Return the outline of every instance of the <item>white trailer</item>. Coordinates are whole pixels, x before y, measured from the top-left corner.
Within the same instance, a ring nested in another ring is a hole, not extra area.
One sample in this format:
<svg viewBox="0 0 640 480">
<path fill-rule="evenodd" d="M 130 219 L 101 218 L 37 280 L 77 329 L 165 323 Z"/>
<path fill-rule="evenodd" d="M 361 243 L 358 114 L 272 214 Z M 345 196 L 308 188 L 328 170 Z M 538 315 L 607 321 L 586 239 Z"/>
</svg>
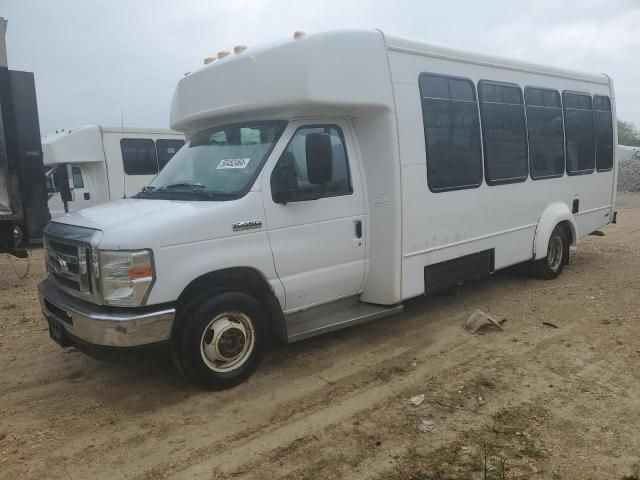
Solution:
<svg viewBox="0 0 640 480">
<path fill-rule="evenodd" d="M 405 300 L 524 262 L 538 277 L 555 278 L 569 261 L 569 245 L 615 219 L 615 107 L 613 87 L 608 77 L 472 53 L 370 31 L 341 31 L 313 35 L 224 55 L 179 81 L 172 103 L 171 127 L 186 134 L 187 143 L 141 194 L 131 198 L 73 214 L 49 224 L 45 245 L 49 276 L 40 286 L 40 296 L 52 337 L 64 345 L 73 342 L 125 347 L 168 341 L 178 368 L 192 381 L 210 388 L 229 387 L 254 371 L 270 333 L 287 343 L 397 312 Z"/>
<path fill-rule="evenodd" d="M 42 140 L 43 156 L 47 179 L 47 188 L 49 196 L 49 207 L 52 217 L 56 217 L 64 213 L 64 206 L 59 191 L 58 167 L 71 165 L 72 177 L 71 184 L 74 188 L 73 200 L 67 203 L 70 211 L 78 210 L 136 194 L 147 185 L 184 143 L 184 135 L 173 130 L 159 128 L 109 127 L 97 125 L 88 125 L 65 130 L 44 136 Z"/>
</svg>

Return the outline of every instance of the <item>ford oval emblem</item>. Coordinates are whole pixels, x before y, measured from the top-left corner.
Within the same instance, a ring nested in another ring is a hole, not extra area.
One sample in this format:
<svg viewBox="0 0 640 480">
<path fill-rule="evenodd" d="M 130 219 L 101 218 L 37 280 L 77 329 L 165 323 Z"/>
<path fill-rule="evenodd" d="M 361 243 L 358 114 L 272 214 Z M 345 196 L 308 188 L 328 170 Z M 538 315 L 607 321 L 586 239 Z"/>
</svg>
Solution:
<svg viewBox="0 0 640 480">
<path fill-rule="evenodd" d="M 62 274 L 68 271 L 67 264 L 65 260 L 61 257 L 57 256 L 52 259 L 52 266 L 55 272 L 59 274 Z"/>
</svg>

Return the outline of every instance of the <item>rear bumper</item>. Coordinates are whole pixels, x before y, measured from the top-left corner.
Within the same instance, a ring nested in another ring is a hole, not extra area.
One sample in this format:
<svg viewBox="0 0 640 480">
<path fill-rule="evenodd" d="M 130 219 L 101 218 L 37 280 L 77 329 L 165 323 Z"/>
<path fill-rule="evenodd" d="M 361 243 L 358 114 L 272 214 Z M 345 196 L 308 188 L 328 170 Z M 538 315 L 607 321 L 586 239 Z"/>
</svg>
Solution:
<svg viewBox="0 0 640 480">
<path fill-rule="evenodd" d="M 38 286 L 40 303 L 44 316 L 58 325 L 69 335 L 92 345 L 112 347 L 133 347 L 147 345 L 162 342 L 169 339 L 175 315 L 175 308 L 163 306 L 158 308 L 148 307 L 137 309 L 130 309 L 93 305 L 75 298 L 61 291 L 49 280 L 45 280 Z"/>
</svg>

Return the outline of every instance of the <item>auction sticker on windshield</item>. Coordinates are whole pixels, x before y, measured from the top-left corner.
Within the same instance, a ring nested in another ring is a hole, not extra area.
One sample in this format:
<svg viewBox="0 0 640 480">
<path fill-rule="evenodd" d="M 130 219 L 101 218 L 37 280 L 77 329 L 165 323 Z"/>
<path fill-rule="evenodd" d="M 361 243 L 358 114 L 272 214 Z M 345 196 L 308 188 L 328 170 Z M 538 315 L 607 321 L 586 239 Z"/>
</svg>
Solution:
<svg viewBox="0 0 640 480">
<path fill-rule="evenodd" d="M 216 169 L 245 169 L 249 162 L 250 162 L 250 158 L 234 158 L 230 159 L 222 159 Z"/>
</svg>

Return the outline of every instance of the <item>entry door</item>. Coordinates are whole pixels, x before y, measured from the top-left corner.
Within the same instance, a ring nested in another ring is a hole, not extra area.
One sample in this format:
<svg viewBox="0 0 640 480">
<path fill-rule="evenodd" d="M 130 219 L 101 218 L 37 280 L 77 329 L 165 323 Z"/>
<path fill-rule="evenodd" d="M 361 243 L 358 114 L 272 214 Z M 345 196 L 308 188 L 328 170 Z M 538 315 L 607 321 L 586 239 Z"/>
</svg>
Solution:
<svg viewBox="0 0 640 480">
<path fill-rule="evenodd" d="M 93 202 L 92 193 L 82 168 L 78 166 L 73 166 L 72 170 L 74 190 L 74 200 L 69 203 L 69 210 L 72 211 L 78 210 L 92 206 Z"/>
<path fill-rule="evenodd" d="M 286 146 L 276 158 L 269 162 L 263 177 L 263 191 L 268 233 L 275 263 L 275 268 L 285 290 L 285 311 L 308 307 L 335 299 L 361 293 L 366 266 L 365 247 L 365 204 L 359 167 L 348 121 L 331 121 L 327 122 L 292 122 L 282 138 L 289 138 Z M 306 155 L 306 136 L 313 133 L 324 133 L 330 135 L 333 155 L 332 180 L 322 186 L 310 184 L 307 172 Z M 282 182 L 286 182 L 287 196 L 286 204 L 277 203 L 273 193 L 283 187 Z M 283 179 L 281 168 L 287 165 L 288 178 Z"/>
</svg>

